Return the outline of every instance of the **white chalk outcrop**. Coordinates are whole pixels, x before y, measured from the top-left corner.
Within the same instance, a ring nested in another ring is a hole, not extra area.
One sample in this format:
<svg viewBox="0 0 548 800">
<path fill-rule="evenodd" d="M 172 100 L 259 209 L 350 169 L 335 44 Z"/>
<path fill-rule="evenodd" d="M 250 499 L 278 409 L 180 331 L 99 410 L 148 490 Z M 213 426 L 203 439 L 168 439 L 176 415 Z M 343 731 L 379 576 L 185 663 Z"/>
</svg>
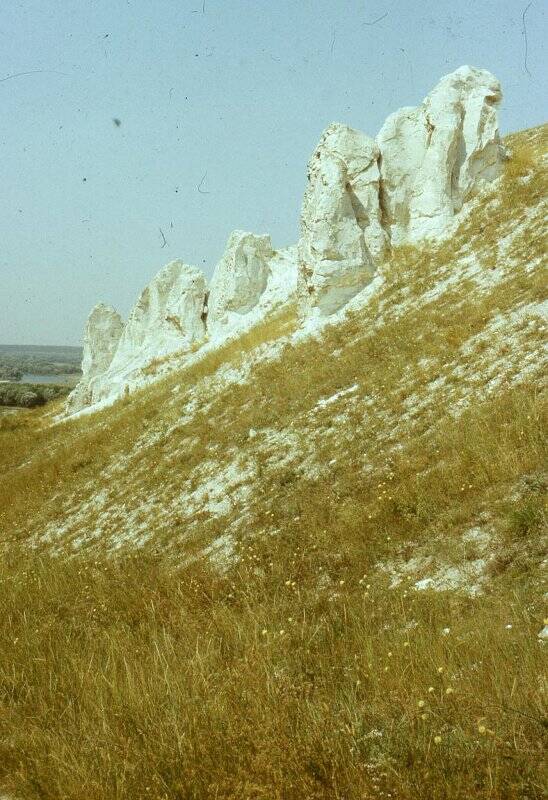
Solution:
<svg viewBox="0 0 548 800">
<path fill-rule="evenodd" d="M 481 182 L 493 180 L 499 174 L 501 159 L 499 140 L 497 109 L 503 95 L 498 80 L 489 72 L 465 66 L 442 78 L 419 107 L 401 109 L 388 117 L 377 137 L 381 155 L 381 203 L 384 213 L 384 221 L 393 244 L 415 241 L 428 237 L 433 238 L 443 234 L 451 220 Z"/>
<path fill-rule="evenodd" d="M 204 306 L 206 291 L 206 281 L 202 271 L 177 260 L 166 265 L 142 292 L 127 321 L 111 366 L 112 371 L 125 368 L 129 363 L 136 362 L 142 366 L 154 358 L 165 356 L 175 351 L 190 349 L 195 342 L 203 341 L 205 337 Z"/>
<path fill-rule="evenodd" d="M 114 338 L 108 333 L 104 316 L 96 310 L 109 308 L 99 305 L 90 316 L 86 329 L 82 380 L 70 395 L 67 409 L 70 414 L 98 404 L 106 404 L 154 379 L 156 372 L 151 365 L 176 352 L 185 360 L 198 351 L 205 352 L 205 345 L 216 346 L 252 327 L 283 306 L 295 295 L 297 286 L 297 260 L 296 247 L 273 251 L 270 236 L 260 236 L 236 230 L 229 238 L 226 251 L 216 268 L 209 293 L 205 277 L 201 271 L 180 261 L 172 262 L 162 269 L 142 292 L 125 325 L 117 314 L 117 332 Z M 108 349 L 108 357 L 103 356 L 104 349 Z M 86 365 L 93 362 L 93 370 Z"/>
<path fill-rule="evenodd" d="M 273 250 L 270 236 L 235 230 L 229 237 L 225 251 L 212 276 L 207 304 L 207 325 L 208 337 L 213 341 L 220 341 L 238 334 L 254 326 L 278 308 L 288 302 L 296 294 L 298 273 L 296 247 L 288 248 L 277 251 Z"/>
<path fill-rule="evenodd" d="M 85 339 L 94 344 L 87 349 L 90 354 L 87 360 L 94 365 L 92 371 L 86 368 L 86 345 L 84 349 L 83 379 L 69 397 L 69 411 L 76 411 L 88 405 L 120 396 L 142 381 L 142 369 L 153 361 L 176 351 L 188 351 L 205 339 L 204 305 L 206 294 L 206 280 L 201 271 L 177 259 L 165 266 L 142 292 L 125 325 L 118 314 L 116 320 L 111 322 L 116 331 L 116 337 L 107 331 L 107 324 L 112 318 L 113 309 L 99 313 L 97 309 L 110 309 L 104 305 L 95 308 L 88 321 Z M 109 345 L 101 350 L 100 341 L 108 339 Z M 108 358 L 103 353 L 104 349 L 108 350 Z"/>
<path fill-rule="evenodd" d="M 113 399 L 152 378 L 143 371 L 151 362 L 178 351 L 186 360 L 196 349 L 201 353 L 245 332 L 297 297 L 302 317 L 328 317 L 367 287 L 392 246 L 446 236 L 463 205 L 486 183 L 498 177 L 502 159 L 496 111 L 502 96 L 499 81 L 489 72 L 465 66 L 444 77 L 418 107 L 402 108 L 387 119 L 375 140 L 345 125 L 333 122 L 324 132 L 308 164 L 308 182 L 301 211 L 301 234 L 298 246 L 274 251 L 269 236 L 234 230 L 216 268 L 208 291 L 204 274 L 178 260 L 168 264 L 144 290 L 124 327 L 112 308 L 99 305 L 91 314 L 86 327 L 82 381 L 69 398 L 69 411 Z"/>
<path fill-rule="evenodd" d="M 69 397 L 69 408 L 76 409 L 89 404 L 93 401 L 93 381 L 105 373 L 109 368 L 123 332 L 123 321 L 119 313 L 111 306 L 100 302 L 91 311 L 86 322 L 83 344 L 82 377 L 78 385 Z"/>
<path fill-rule="evenodd" d="M 379 150 L 374 140 L 362 133 L 342 124 L 334 123 L 324 131 L 308 165 L 308 184 L 304 197 L 301 215 L 301 237 L 299 243 L 299 258 L 302 305 L 305 311 L 314 309 L 323 316 L 333 313 L 368 284 L 386 249 L 387 237 L 382 227 L 379 200 Z"/>
<path fill-rule="evenodd" d="M 443 78 L 418 108 L 403 108 L 388 117 L 375 141 L 346 125 L 332 124 L 326 129 L 309 163 L 308 184 L 303 201 L 299 247 L 300 305 L 303 314 L 329 315 L 338 310 L 367 285 L 390 246 L 438 238 L 447 233 L 450 224 L 465 203 L 482 184 L 499 176 L 501 161 L 497 111 L 502 95 L 500 84 L 491 73 L 465 66 Z"/>
<path fill-rule="evenodd" d="M 269 263 L 274 254 L 270 236 L 250 233 L 236 230 L 229 237 L 225 251 L 214 272 L 210 286 L 207 315 L 208 329 L 211 333 L 231 326 L 231 322 L 238 322 L 238 318 L 250 312 L 258 303 L 266 288 L 270 271 Z M 233 315 L 237 315 L 236 321 Z"/>
</svg>

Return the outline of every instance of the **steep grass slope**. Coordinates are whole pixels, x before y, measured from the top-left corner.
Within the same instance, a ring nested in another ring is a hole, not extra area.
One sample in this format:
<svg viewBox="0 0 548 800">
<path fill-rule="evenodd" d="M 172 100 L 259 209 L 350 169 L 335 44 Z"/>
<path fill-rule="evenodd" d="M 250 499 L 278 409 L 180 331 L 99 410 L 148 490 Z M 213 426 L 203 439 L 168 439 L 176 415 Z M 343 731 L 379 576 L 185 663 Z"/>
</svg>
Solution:
<svg viewBox="0 0 548 800">
<path fill-rule="evenodd" d="M 546 367 L 545 174 L 546 126 L 507 138 L 511 157 L 502 179 L 476 201 L 454 235 L 440 246 L 398 249 L 362 300 L 326 329 L 304 337 L 292 307 L 187 368 L 183 367 L 97 414 L 56 424 L 43 411 L 0 420 L 0 526 L 4 559 L 0 570 L 0 785 L 17 797 L 104 800 L 115 798 L 346 798 L 541 798 L 543 782 L 541 763 L 546 726 L 542 643 L 536 638 L 545 617 L 542 570 L 545 547 L 545 407 L 542 380 Z"/>
</svg>

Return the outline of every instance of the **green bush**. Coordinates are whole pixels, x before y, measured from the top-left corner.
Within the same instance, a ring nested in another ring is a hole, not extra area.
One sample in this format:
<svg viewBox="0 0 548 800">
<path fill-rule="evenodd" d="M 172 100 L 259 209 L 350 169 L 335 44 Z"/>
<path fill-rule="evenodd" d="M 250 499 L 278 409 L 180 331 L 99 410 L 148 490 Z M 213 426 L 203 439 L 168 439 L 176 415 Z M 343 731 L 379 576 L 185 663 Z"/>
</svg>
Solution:
<svg viewBox="0 0 548 800">
<path fill-rule="evenodd" d="M 23 373 L 18 367 L 11 364 L 5 364 L 0 361 L 0 381 L 6 380 L 13 381 L 17 381 L 21 379 Z"/>
<path fill-rule="evenodd" d="M 0 406 L 13 406 L 31 408 L 42 405 L 51 400 L 65 395 L 70 391 L 70 387 L 64 385 L 50 384 L 38 384 L 0 383 Z"/>
</svg>

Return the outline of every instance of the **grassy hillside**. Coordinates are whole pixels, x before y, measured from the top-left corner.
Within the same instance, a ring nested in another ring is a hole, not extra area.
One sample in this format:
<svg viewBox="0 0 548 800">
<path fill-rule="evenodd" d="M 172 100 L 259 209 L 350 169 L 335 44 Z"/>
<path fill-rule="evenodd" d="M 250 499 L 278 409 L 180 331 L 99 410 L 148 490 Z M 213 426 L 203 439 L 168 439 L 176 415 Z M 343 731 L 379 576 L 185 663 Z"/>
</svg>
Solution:
<svg viewBox="0 0 548 800">
<path fill-rule="evenodd" d="M 109 800 L 127 798 L 282 800 L 384 798 L 541 798 L 543 789 L 542 757 L 547 725 L 543 644 L 536 638 L 546 614 L 541 568 L 545 552 L 545 310 L 544 218 L 546 127 L 508 137 L 511 154 L 504 177 L 475 203 L 453 237 L 440 246 L 396 250 L 372 299 L 314 337 L 300 337 L 293 307 L 186 369 L 175 362 L 170 375 L 98 413 L 52 425 L 51 411 L 25 412 L 0 419 L 0 526 L 3 555 L 0 572 L 0 787 L 18 799 Z"/>
</svg>

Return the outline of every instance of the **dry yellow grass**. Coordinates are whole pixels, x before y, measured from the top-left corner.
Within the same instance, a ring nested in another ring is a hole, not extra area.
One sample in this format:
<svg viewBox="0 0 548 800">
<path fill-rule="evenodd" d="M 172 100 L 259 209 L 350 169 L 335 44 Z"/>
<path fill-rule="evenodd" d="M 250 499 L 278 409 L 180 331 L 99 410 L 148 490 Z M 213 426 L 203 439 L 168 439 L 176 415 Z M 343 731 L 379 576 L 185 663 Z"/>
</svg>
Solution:
<svg viewBox="0 0 548 800">
<path fill-rule="evenodd" d="M 544 653 L 536 637 L 546 615 L 539 572 L 545 524 L 546 405 L 536 370 L 522 374 L 524 358 L 540 354 L 545 330 L 534 312 L 497 331 L 494 321 L 546 299 L 542 269 L 528 270 L 544 256 L 538 209 L 546 181 L 537 166 L 543 147 L 541 128 L 510 137 L 513 153 L 500 196 L 486 198 L 450 241 L 437 248 L 399 249 L 388 266 L 383 294 L 318 339 L 286 344 L 282 358 L 256 361 L 249 380 L 223 385 L 217 376 L 224 365 L 244 369 L 257 349 L 290 333 L 296 321 L 294 309 L 100 413 L 51 428 L 47 410 L 0 419 L 0 523 L 3 550 L 0 585 L 0 788 L 26 800 L 161 800 L 307 800 L 531 798 L 543 797 L 542 755 L 546 732 Z M 477 554 L 462 551 L 462 533 L 474 525 L 488 528 L 494 540 L 487 593 L 473 598 L 459 592 L 416 592 L 408 581 L 393 589 L 379 564 L 427 550 L 455 563 Z M 219 474 L 237 465 L 251 490 L 244 501 L 230 488 L 226 513 L 190 507 L 188 497 L 204 483 L 203 463 L 213 461 Z M 441 294 L 435 288 L 451 276 L 466 247 L 477 252 L 486 275 L 500 271 L 500 280 L 478 288 L 477 277 L 462 275 Z M 235 556 L 221 570 L 201 555 L 205 546 L 230 533 Z M 338 402 L 317 403 L 356 384 L 357 388 Z M 521 234 L 502 244 L 519 220 L 527 222 Z M 141 530 L 151 536 L 144 547 L 134 548 Z"/>
<path fill-rule="evenodd" d="M 1 629 L 2 713 L 0 717 L 0 777 L 23 797 L 112 798 L 341 798 L 382 797 L 381 790 L 399 797 L 542 797 L 543 654 L 534 640 L 540 608 L 532 608 L 527 584 L 519 581 L 482 601 L 389 592 L 377 575 L 368 575 L 369 590 L 339 564 L 345 583 L 317 593 L 311 589 L 321 567 L 328 567 L 330 554 L 321 547 L 308 553 L 304 541 L 294 559 L 289 541 L 275 550 L 280 562 L 259 581 L 251 566 L 256 548 L 247 547 L 248 562 L 223 579 L 200 566 L 176 572 L 151 555 L 66 562 L 17 556 L 2 566 Z M 434 747 L 435 736 L 442 736 L 441 747 Z"/>
</svg>

